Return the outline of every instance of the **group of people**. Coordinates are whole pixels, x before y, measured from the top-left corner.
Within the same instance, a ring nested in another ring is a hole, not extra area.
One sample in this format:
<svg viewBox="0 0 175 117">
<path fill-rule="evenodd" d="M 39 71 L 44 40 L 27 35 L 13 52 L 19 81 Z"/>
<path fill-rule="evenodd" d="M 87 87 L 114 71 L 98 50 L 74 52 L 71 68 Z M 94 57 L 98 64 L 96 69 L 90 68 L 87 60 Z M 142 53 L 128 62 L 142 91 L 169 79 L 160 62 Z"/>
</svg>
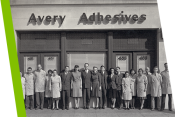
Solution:
<svg viewBox="0 0 175 117">
<path fill-rule="evenodd" d="M 110 68 L 109 74 L 106 70 L 105 66 L 101 65 L 100 70 L 94 66 L 92 71 L 88 69 L 89 65 L 88 63 L 84 63 L 84 70 L 79 71 L 79 66 L 75 65 L 74 69 L 71 73 L 68 66 L 66 66 L 64 71 L 58 75 L 57 70 L 48 70 L 47 76 L 45 71 L 43 70 L 41 65 L 38 65 L 38 69 L 33 72 L 31 67 L 28 67 L 27 72 L 23 78 L 21 72 L 21 79 L 23 90 L 23 94 L 25 101 L 25 105 L 26 109 L 31 108 L 29 109 L 34 109 L 33 100 L 34 102 L 34 92 L 36 96 L 36 109 L 43 109 L 44 101 L 44 96 L 48 102 L 48 109 L 59 109 L 59 100 L 62 99 L 62 109 L 65 110 L 65 109 L 69 110 L 69 98 L 73 97 L 75 101 L 75 109 L 79 109 L 80 98 L 83 97 L 83 109 L 90 109 L 90 98 L 95 96 L 96 100 L 95 109 L 105 109 L 107 102 L 107 98 L 109 98 L 111 102 L 111 108 L 113 109 L 117 106 L 118 110 L 122 108 L 123 102 L 126 110 L 129 110 L 131 104 L 131 109 L 135 109 L 135 102 L 136 98 L 139 99 L 140 105 L 140 110 L 143 109 L 145 100 L 146 100 L 147 107 L 154 111 L 155 107 L 155 96 L 157 99 L 157 109 L 163 111 L 165 107 L 165 103 L 166 93 L 169 97 L 169 101 L 168 103 L 170 112 L 172 109 L 172 94 L 170 81 L 168 67 L 167 63 L 164 64 L 165 68 L 163 72 L 159 73 L 158 67 L 154 67 L 153 72 L 154 73 L 150 73 L 149 67 L 145 68 L 146 73 L 144 73 L 144 70 L 140 68 L 137 75 L 135 70 L 131 68 L 130 72 L 126 71 L 124 74 L 120 72 L 120 67 L 116 67 L 116 69 Z"/>
</svg>

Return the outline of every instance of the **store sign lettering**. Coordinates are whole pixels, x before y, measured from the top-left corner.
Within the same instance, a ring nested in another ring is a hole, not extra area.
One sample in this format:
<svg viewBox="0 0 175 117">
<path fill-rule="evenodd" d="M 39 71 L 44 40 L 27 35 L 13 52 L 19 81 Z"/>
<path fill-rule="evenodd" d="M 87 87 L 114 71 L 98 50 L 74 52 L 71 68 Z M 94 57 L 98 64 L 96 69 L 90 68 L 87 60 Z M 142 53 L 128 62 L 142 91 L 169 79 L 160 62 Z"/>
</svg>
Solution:
<svg viewBox="0 0 175 117">
<path fill-rule="evenodd" d="M 28 23 L 29 24 L 27 25 L 32 24 L 36 25 L 36 23 L 39 25 L 43 23 L 46 25 L 50 24 L 51 22 L 52 25 L 55 24 L 56 21 L 58 21 L 59 26 L 61 26 L 66 16 L 63 16 L 59 15 L 61 16 L 55 15 L 53 17 L 49 15 L 47 16 L 40 16 L 36 17 L 34 13 L 32 13 L 29 19 Z"/>
<path fill-rule="evenodd" d="M 128 22 L 132 24 L 137 23 L 135 22 L 140 23 L 141 23 L 145 21 L 146 19 L 146 15 L 144 14 L 140 15 L 140 16 L 136 14 L 132 15 L 128 15 L 124 14 L 124 13 L 122 10 L 120 14 L 113 15 L 115 16 L 107 15 L 101 15 L 99 11 L 97 14 L 94 13 L 88 17 L 86 14 L 87 13 L 83 13 L 81 17 L 80 16 L 79 24 L 81 23 L 85 24 L 89 24 L 94 22 L 98 24 L 99 23 L 103 22 L 105 24 L 106 22 L 106 24 L 110 22 L 112 23 L 110 24 L 116 24 L 117 22 L 121 23 L 123 22 L 124 24 Z"/>
</svg>

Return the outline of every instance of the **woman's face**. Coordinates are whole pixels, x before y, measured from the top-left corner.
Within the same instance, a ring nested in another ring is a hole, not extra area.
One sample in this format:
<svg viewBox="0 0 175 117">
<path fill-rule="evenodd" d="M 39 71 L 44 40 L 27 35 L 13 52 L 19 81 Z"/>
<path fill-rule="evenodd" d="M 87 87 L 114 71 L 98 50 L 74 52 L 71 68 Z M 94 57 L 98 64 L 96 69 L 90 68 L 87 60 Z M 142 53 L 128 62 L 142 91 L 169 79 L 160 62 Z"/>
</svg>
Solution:
<svg viewBox="0 0 175 117">
<path fill-rule="evenodd" d="M 139 70 L 138 72 L 141 76 L 143 74 L 142 70 Z"/>
<path fill-rule="evenodd" d="M 57 71 L 55 71 L 54 70 L 53 75 L 56 75 L 57 73 Z"/>
<path fill-rule="evenodd" d="M 97 72 L 97 68 L 94 68 L 93 71 L 96 72 Z"/>
<path fill-rule="evenodd" d="M 49 75 L 53 75 L 52 74 L 51 70 L 50 72 L 48 72 Z"/>
<path fill-rule="evenodd" d="M 126 78 L 129 77 L 129 73 L 125 73 L 125 76 Z"/>
<path fill-rule="evenodd" d="M 158 73 L 158 68 L 154 68 L 154 73 Z"/>
<path fill-rule="evenodd" d="M 74 71 L 78 71 L 79 69 L 79 67 L 78 67 L 74 69 L 76 70 Z"/>
<path fill-rule="evenodd" d="M 114 69 L 111 69 L 111 74 L 114 73 Z"/>
<path fill-rule="evenodd" d="M 131 74 L 135 74 L 135 71 L 133 70 L 132 69 Z"/>
</svg>

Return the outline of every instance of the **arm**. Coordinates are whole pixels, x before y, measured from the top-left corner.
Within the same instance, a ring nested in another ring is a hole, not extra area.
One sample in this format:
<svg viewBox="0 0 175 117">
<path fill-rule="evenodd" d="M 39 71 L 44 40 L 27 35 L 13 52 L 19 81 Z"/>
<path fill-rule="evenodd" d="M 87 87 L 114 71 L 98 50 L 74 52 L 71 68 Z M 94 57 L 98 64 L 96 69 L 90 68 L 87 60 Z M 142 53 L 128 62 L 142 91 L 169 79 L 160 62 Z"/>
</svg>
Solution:
<svg viewBox="0 0 175 117">
<path fill-rule="evenodd" d="M 125 93 L 125 87 L 124 89 L 125 82 L 124 84 L 124 79 L 122 79 L 122 85 L 123 93 Z"/>
<path fill-rule="evenodd" d="M 145 87 L 144 92 L 148 91 L 147 90 L 147 86 L 148 82 L 146 75 L 144 81 Z"/>
<path fill-rule="evenodd" d="M 60 79 L 60 92 L 62 89 L 62 84 L 61 77 L 59 75 Z"/>
<path fill-rule="evenodd" d="M 99 80 L 99 88 L 101 91 L 101 76 L 102 75 L 98 74 Z"/>
<path fill-rule="evenodd" d="M 80 75 L 80 89 L 82 89 L 82 79 Z"/>
<path fill-rule="evenodd" d="M 49 82 L 49 91 L 53 90 L 52 89 L 51 87 L 52 83 L 51 84 L 52 80 L 50 77 Z"/>
</svg>

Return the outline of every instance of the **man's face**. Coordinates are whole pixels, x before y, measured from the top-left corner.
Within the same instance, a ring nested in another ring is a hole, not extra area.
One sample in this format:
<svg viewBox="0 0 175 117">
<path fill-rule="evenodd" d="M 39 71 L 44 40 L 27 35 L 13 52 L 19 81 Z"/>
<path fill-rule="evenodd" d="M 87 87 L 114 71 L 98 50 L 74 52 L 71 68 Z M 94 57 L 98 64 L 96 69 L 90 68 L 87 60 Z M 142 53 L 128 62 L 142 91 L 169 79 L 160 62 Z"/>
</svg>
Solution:
<svg viewBox="0 0 175 117">
<path fill-rule="evenodd" d="M 32 73 L 32 69 L 28 69 L 27 71 L 29 74 Z"/>
<path fill-rule="evenodd" d="M 149 67 L 148 67 L 145 69 L 147 73 L 150 71 Z"/>
<path fill-rule="evenodd" d="M 103 67 L 101 67 L 101 71 L 105 71 L 105 68 Z"/>
<path fill-rule="evenodd" d="M 53 74 L 56 75 L 57 75 L 57 71 L 53 71 Z"/>
<path fill-rule="evenodd" d="M 129 75 L 129 73 L 125 73 L 125 74 L 126 79 Z"/>
<path fill-rule="evenodd" d="M 117 70 L 115 71 L 120 72 L 120 69 L 118 68 L 115 69 Z"/>
<path fill-rule="evenodd" d="M 158 72 L 158 68 L 154 68 L 154 73 L 157 73 Z"/>
<path fill-rule="evenodd" d="M 164 66 L 167 71 L 168 69 L 168 65 L 166 63 Z"/>
<path fill-rule="evenodd" d="M 89 65 L 87 63 L 86 65 L 85 63 L 84 67 L 87 71 Z"/>
<path fill-rule="evenodd" d="M 40 65 L 38 65 L 38 70 L 41 70 L 42 68 L 42 66 Z"/>
<path fill-rule="evenodd" d="M 65 70 L 67 73 L 69 71 L 69 67 L 66 67 Z"/>
<path fill-rule="evenodd" d="M 114 69 L 111 69 L 111 73 L 114 73 Z"/>
</svg>

